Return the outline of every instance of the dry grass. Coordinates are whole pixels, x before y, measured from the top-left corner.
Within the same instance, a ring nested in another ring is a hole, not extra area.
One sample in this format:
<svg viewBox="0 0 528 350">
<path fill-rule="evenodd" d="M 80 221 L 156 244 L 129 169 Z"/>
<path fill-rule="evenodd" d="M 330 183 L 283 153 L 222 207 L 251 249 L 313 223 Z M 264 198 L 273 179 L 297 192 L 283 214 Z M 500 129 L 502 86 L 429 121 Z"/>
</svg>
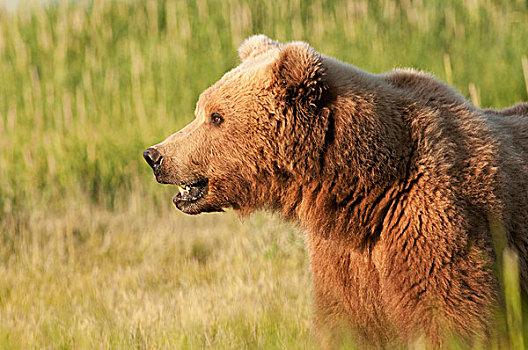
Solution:
<svg viewBox="0 0 528 350">
<path fill-rule="evenodd" d="M 28 214 L 19 235 L 4 243 L 0 268 L 0 345 L 16 348 L 48 347 L 85 348 L 115 347 L 120 348 L 196 348 L 200 347 L 223 348 L 304 348 L 309 345 L 310 285 L 302 235 L 286 226 L 270 215 L 258 214 L 243 222 L 233 213 L 206 215 L 199 219 L 177 213 L 169 207 L 160 211 L 145 211 L 141 198 L 133 197 L 127 205 L 111 212 L 97 207 L 79 206 L 59 212 L 38 212 Z"/>
</svg>

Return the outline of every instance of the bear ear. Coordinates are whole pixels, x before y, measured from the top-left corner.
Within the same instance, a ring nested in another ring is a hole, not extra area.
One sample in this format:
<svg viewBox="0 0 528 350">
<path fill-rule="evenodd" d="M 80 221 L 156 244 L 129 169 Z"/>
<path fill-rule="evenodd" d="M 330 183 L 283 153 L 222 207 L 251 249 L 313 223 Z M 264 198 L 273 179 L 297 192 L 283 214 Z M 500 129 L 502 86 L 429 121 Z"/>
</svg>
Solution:
<svg viewBox="0 0 528 350">
<path fill-rule="evenodd" d="M 266 36 L 261 34 L 262 35 L 255 35 L 248 38 L 239 46 L 238 50 L 239 58 L 243 61 L 249 58 L 253 58 L 259 55 L 272 49 L 276 49 L 280 46 L 279 42 L 270 39 Z"/>
<path fill-rule="evenodd" d="M 274 67 L 275 75 L 278 79 L 287 100 L 295 103 L 312 105 L 321 98 L 325 87 L 322 79 L 325 73 L 324 68 L 320 54 L 306 43 L 302 42 L 293 42 L 284 45 Z"/>
</svg>

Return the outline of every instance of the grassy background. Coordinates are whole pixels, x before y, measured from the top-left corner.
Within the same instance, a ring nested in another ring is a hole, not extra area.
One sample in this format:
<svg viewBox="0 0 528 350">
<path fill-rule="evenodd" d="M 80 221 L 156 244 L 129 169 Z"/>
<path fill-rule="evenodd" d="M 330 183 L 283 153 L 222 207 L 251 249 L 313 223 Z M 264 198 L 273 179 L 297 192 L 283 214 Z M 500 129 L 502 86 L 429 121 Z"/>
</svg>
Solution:
<svg viewBox="0 0 528 350">
<path fill-rule="evenodd" d="M 119 1 L 25 2 L 15 11 L 0 10 L 0 348 L 126 348 L 135 347 L 198 348 L 310 348 L 310 280 L 302 233 L 263 212 L 241 221 L 233 212 L 188 217 L 176 212 L 170 201 L 175 189 L 157 184 L 140 154 L 144 148 L 158 142 L 191 120 L 197 95 L 237 63 L 236 47 L 248 36 L 260 32 L 280 41 L 306 40 L 319 51 L 376 73 L 405 65 L 432 72 L 482 107 L 503 107 L 528 99 L 528 5 L 527 1 L 449 0 L 299 1 L 171 0 Z M 515 270 L 506 270 L 505 286 L 511 295 L 506 336 L 515 347 L 523 347 L 523 333 L 528 334 L 514 286 Z"/>
</svg>

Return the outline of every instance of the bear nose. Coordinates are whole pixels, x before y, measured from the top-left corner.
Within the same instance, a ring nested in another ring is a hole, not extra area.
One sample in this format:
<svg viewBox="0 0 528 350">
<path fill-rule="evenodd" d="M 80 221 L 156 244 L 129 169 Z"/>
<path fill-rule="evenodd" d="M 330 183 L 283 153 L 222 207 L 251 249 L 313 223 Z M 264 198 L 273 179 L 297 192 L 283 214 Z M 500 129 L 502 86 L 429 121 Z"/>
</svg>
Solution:
<svg viewBox="0 0 528 350">
<path fill-rule="evenodd" d="M 159 152 L 154 148 L 150 147 L 143 152 L 143 156 L 148 164 L 152 167 L 154 171 L 158 170 L 161 165 L 163 161 L 163 158 Z"/>
</svg>

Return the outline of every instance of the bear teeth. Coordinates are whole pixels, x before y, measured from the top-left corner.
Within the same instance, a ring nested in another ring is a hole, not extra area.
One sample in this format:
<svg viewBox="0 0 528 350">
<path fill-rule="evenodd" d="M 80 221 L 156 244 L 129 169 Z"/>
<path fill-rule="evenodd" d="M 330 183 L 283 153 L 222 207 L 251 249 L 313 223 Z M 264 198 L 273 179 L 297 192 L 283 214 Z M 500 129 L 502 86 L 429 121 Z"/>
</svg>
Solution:
<svg viewBox="0 0 528 350">
<path fill-rule="evenodd" d="M 189 188 L 189 186 L 178 185 L 178 189 L 181 196 L 182 194 L 182 196 L 188 192 Z"/>
<path fill-rule="evenodd" d="M 179 192 L 181 196 L 187 195 L 191 189 L 191 186 L 187 185 L 179 184 L 178 187 Z"/>
</svg>

